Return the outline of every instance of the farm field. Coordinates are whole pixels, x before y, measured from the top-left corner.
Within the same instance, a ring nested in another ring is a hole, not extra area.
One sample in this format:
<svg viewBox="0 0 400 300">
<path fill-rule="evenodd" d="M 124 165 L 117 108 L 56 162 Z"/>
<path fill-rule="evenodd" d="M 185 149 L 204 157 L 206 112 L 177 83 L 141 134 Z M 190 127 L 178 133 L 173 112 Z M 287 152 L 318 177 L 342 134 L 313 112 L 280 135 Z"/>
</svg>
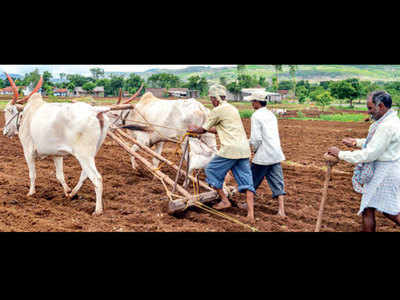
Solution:
<svg viewBox="0 0 400 300">
<path fill-rule="evenodd" d="M 77 196 L 71 200 L 64 197 L 63 190 L 56 178 L 53 161 L 48 158 L 37 161 L 36 195 L 29 197 L 25 196 L 29 189 L 29 181 L 28 170 L 18 137 L 10 139 L 0 134 L 0 231 L 13 232 L 198 232 L 237 232 L 252 231 L 248 228 L 195 207 L 188 209 L 182 216 L 175 217 L 167 214 L 167 201 L 162 183 L 143 168 L 132 170 L 128 153 L 108 138 L 103 145 L 96 158 L 96 165 L 103 177 L 104 187 L 103 198 L 106 204 L 104 215 L 97 217 L 91 216 L 95 206 L 95 195 L 93 185 L 87 179 Z M 256 222 L 253 226 L 264 232 L 313 232 L 317 217 L 325 174 L 323 156 L 329 146 L 336 145 L 343 149 L 347 148 L 340 143 L 343 137 L 365 137 L 368 129 L 368 122 L 350 122 L 307 121 L 279 119 L 279 126 L 282 145 L 286 158 L 283 167 L 287 194 L 285 200 L 286 218 L 277 217 L 278 202 L 271 199 L 271 193 L 266 181 L 259 188 L 255 202 L 255 212 Z M 361 195 L 353 191 L 351 181 L 353 166 L 341 161 L 334 169 L 329 186 L 328 195 L 320 232 L 358 232 L 361 225 L 361 217 L 356 215 L 359 207 Z M 77 183 L 81 169 L 76 159 L 69 156 L 64 158 L 64 170 L 67 184 L 72 188 Z M 377 212 L 377 231 L 399 231 L 398 227 Z M 222 212 L 246 224 L 246 211 L 233 207 Z M 163 155 L 178 164 L 180 156 L 175 155 L 176 144 L 166 143 Z M 161 170 L 174 179 L 176 172 L 164 165 Z M 250 131 L 250 119 L 242 119 L 249 137 Z M 0 127 L 4 127 L 4 114 L 0 112 Z M 234 200 L 244 201 L 244 195 L 235 195 Z M 204 172 L 201 172 L 200 179 L 204 179 Z"/>
</svg>

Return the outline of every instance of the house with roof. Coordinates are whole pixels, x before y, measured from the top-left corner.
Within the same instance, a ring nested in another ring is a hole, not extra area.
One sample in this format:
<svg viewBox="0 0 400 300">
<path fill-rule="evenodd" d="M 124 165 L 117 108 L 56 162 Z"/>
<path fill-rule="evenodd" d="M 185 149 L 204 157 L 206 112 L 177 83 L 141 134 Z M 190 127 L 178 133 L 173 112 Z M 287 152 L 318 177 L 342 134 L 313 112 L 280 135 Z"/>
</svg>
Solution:
<svg viewBox="0 0 400 300">
<path fill-rule="evenodd" d="M 188 88 L 171 88 L 169 89 L 168 90 L 168 95 L 172 97 L 186 98 L 188 94 Z"/>
<path fill-rule="evenodd" d="M 146 88 L 145 90 L 146 94 L 147 92 L 151 92 L 154 96 L 158 98 L 164 97 L 169 94 L 168 93 L 168 92 L 166 88 Z"/>
<path fill-rule="evenodd" d="M 281 95 L 283 99 L 287 98 L 288 96 L 288 94 L 289 90 L 278 90 L 277 92 Z"/>
<path fill-rule="evenodd" d="M 92 92 L 95 97 L 104 97 L 104 87 L 102 86 L 96 86 L 93 90 Z"/>
<path fill-rule="evenodd" d="M 79 97 L 83 97 L 88 95 L 88 92 L 81 87 L 75 87 L 71 95 L 69 96 Z M 104 97 L 104 87 L 102 86 L 96 86 L 91 93 L 92 94 L 96 97 Z"/>
<path fill-rule="evenodd" d="M 264 89 L 266 88 L 245 88 L 247 89 L 242 89 L 240 94 L 241 96 L 241 100 L 246 100 L 247 98 L 255 93 L 261 94 L 265 95 L 265 98 L 267 102 L 281 102 L 282 100 L 282 95 L 279 93 L 268 92 Z"/>
<path fill-rule="evenodd" d="M 27 95 L 32 91 L 28 89 L 29 88 L 25 86 L 17 86 L 18 93 L 21 95 Z M 0 95 L 13 95 L 13 90 L 11 86 L 9 86 L 2 89 L 0 89 Z M 41 93 L 42 89 L 41 89 L 37 92 Z"/>
<path fill-rule="evenodd" d="M 57 88 L 53 90 L 53 95 L 56 96 L 67 97 L 68 95 L 68 91 L 67 89 Z"/>
</svg>

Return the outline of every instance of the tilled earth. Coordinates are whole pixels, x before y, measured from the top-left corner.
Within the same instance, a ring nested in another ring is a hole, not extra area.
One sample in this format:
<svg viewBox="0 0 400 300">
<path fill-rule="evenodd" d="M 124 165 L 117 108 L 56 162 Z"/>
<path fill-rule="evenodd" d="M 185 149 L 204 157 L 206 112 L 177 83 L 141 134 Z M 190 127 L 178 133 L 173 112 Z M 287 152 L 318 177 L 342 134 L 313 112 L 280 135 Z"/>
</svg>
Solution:
<svg viewBox="0 0 400 300">
<path fill-rule="evenodd" d="M 233 232 L 252 231 L 249 228 L 196 207 L 191 207 L 180 216 L 172 216 L 167 213 L 168 202 L 162 183 L 143 167 L 132 170 L 128 153 L 111 140 L 107 138 L 96 158 L 96 165 L 103 178 L 104 188 L 103 195 L 106 205 L 104 214 L 100 216 L 91 216 L 95 206 L 95 195 L 93 186 L 89 180 L 85 181 L 77 196 L 71 200 L 65 197 L 61 186 L 56 178 L 53 160 L 48 158 L 36 162 L 37 174 L 35 195 L 28 197 L 29 183 L 28 169 L 18 137 L 10 139 L 0 134 L 0 231 L 13 232 L 144 232 Z M 279 127 L 282 145 L 286 158 L 283 167 L 287 195 L 285 201 L 286 218 L 277 217 L 278 202 L 271 198 L 271 192 L 266 181 L 259 187 L 255 201 L 255 226 L 259 231 L 270 232 L 310 232 L 314 231 L 320 203 L 325 173 L 323 155 L 329 146 L 335 146 L 348 150 L 340 141 L 345 137 L 366 137 L 369 123 L 351 123 L 316 121 L 302 121 L 279 119 Z M 357 216 L 361 195 L 354 192 L 352 188 L 351 179 L 354 166 L 341 161 L 334 168 L 328 191 L 328 197 L 322 222 L 321 231 L 339 232 L 354 232 L 360 230 L 361 217 Z M 77 183 L 81 170 L 80 165 L 74 157 L 68 155 L 64 160 L 64 171 L 66 180 L 71 189 Z M 400 231 L 393 223 L 377 213 L 377 231 Z M 246 211 L 233 207 L 222 212 L 228 216 L 247 224 Z M 180 157 L 175 154 L 176 144 L 166 143 L 162 155 L 178 164 Z M 164 164 L 160 169 L 174 180 L 176 172 Z M 249 137 L 250 131 L 250 120 L 245 118 L 243 122 Z M 245 195 L 236 194 L 234 200 L 245 201 Z M 4 117 L 3 112 L 0 117 L 0 127 L 4 127 Z M 200 172 L 200 179 L 204 179 L 204 172 Z"/>
</svg>

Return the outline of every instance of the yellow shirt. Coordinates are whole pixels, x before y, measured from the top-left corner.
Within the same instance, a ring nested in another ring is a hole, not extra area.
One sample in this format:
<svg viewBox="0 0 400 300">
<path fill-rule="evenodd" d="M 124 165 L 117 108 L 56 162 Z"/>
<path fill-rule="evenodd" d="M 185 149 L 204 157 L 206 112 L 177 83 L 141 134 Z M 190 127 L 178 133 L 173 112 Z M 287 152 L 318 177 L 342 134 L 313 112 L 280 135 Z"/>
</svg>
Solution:
<svg viewBox="0 0 400 300">
<path fill-rule="evenodd" d="M 234 159 L 249 158 L 251 154 L 249 143 L 237 108 L 223 100 L 219 106 L 215 107 L 209 114 L 207 122 L 202 127 L 207 130 L 215 126 L 219 138 L 221 143 L 221 147 L 217 153 L 217 155 L 225 158 Z"/>
</svg>

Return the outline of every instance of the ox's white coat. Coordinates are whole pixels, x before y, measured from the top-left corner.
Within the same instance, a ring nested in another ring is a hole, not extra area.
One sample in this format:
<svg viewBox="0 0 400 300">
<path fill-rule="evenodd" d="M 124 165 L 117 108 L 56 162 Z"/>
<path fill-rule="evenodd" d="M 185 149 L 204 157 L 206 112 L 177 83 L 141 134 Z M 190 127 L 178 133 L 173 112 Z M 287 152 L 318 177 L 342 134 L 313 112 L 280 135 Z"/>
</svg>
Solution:
<svg viewBox="0 0 400 300">
<path fill-rule="evenodd" d="M 152 93 L 148 92 L 142 96 L 141 100 L 135 105 L 135 109 L 130 111 L 126 121 L 126 125 L 135 124 L 143 124 L 143 122 L 148 122 L 154 126 L 154 132 L 130 131 L 131 135 L 139 142 L 149 147 L 156 145 L 155 153 L 161 154 L 164 142 L 170 139 L 175 139 L 180 140 L 188 129 L 190 125 L 195 125 L 200 127 L 206 122 L 208 114 L 211 111 L 202 104 L 194 99 L 176 100 L 163 100 L 155 97 Z M 216 136 L 211 133 L 205 133 L 198 138 L 189 138 L 190 147 L 189 174 L 192 175 L 194 169 L 198 169 L 205 168 L 217 151 Z M 155 157 L 152 162 L 155 167 L 159 166 L 159 161 Z M 131 156 L 132 168 L 136 168 L 135 158 Z M 131 150 L 136 151 L 139 147 L 134 145 Z M 183 151 L 185 142 L 184 141 L 181 145 Z M 189 181 L 187 181 L 184 186 L 187 187 Z M 136 120 L 141 123 L 135 123 Z M 187 154 L 185 158 L 187 161 Z"/>
<path fill-rule="evenodd" d="M 66 196 L 73 197 L 78 191 L 87 177 L 91 180 L 95 188 L 96 196 L 96 206 L 94 214 L 101 214 L 103 210 L 102 193 L 103 189 L 102 178 L 96 168 L 94 159 L 106 136 L 110 121 L 106 115 L 100 116 L 109 109 L 105 107 L 94 107 L 88 104 L 80 102 L 74 103 L 48 103 L 43 101 L 41 95 L 36 93 L 32 95 L 22 112 L 22 119 L 17 133 L 17 117 L 9 122 L 16 110 L 16 106 L 9 102 L 5 109 L 6 124 L 9 123 L 4 129 L 3 134 L 10 136 L 18 134 L 29 169 L 30 185 L 28 196 L 35 194 L 35 182 L 36 174 L 34 160 L 48 156 L 53 157 L 56 169 L 56 176 L 63 187 Z M 63 170 L 63 156 L 70 154 L 77 158 L 82 168 L 79 182 L 72 191 L 65 182 Z"/>
</svg>

